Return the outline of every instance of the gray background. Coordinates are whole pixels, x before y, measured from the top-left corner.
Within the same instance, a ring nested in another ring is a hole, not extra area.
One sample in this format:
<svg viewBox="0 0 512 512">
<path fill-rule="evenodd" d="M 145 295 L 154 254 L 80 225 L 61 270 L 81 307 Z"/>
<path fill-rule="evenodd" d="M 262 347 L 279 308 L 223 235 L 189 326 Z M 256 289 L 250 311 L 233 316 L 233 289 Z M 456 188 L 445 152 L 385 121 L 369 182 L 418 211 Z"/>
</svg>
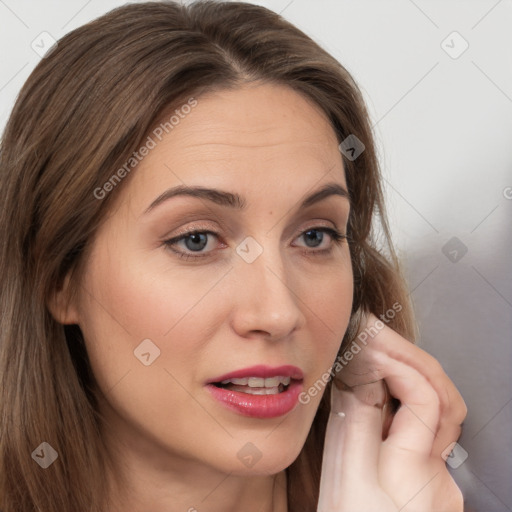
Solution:
<svg viewBox="0 0 512 512">
<path fill-rule="evenodd" d="M 281 13 L 329 50 L 353 75 L 362 88 L 374 125 L 385 181 L 389 212 L 394 239 L 405 267 L 421 330 L 420 346 L 436 357 L 464 396 L 469 411 L 459 443 L 469 456 L 458 468 L 449 469 L 466 496 L 467 511 L 502 512 L 512 510 L 512 382 L 511 364 L 512 290 L 511 266 L 512 160 L 512 1 L 358 0 L 271 0 L 258 3 Z M 0 0 L 0 125 L 2 129 L 18 91 L 39 59 L 37 44 L 44 51 L 48 31 L 56 40 L 67 32 L 125 2 L 110 0 L 33 1 Z"/>
</svg>

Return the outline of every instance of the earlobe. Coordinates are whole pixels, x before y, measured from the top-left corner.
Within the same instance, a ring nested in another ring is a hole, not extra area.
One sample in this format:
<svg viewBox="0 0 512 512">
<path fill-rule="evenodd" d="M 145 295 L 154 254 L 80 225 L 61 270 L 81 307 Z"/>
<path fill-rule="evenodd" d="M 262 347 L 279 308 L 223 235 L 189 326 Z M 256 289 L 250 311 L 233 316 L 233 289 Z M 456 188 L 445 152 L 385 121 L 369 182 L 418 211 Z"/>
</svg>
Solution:
<svg viewBox="0 0 512 512">
<path fill-rule="evenodd" d="M 62 324 L 79 324 L 79 315 L 76 306 L 70 299 L 70 274 L 67 274 L 61 287 L 55 291 L 48 301 L 47 306 L 51 314 L 55 319 L 58 322 Z"/>
</svg>

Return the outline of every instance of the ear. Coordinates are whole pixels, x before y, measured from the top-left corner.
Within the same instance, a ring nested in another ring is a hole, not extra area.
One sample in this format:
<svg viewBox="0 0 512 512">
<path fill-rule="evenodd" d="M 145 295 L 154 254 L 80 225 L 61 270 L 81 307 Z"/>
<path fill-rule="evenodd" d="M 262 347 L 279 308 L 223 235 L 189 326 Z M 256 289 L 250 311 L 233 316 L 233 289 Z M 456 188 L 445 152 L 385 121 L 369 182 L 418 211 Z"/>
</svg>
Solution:
<svg viewBox="0 0 512 512">
<path fill-rule="evenodd" d="M 66 276 L 62 285 L 59 289 L 55 291 L 51 298 L 48 301 L 47 306 L 50 312 L 57 322 L 64 324 L 79 324 L 79 319 L 78 310 L 75 304 L 72 303 L 70 299 L 70 272 Z"/>
</svg>

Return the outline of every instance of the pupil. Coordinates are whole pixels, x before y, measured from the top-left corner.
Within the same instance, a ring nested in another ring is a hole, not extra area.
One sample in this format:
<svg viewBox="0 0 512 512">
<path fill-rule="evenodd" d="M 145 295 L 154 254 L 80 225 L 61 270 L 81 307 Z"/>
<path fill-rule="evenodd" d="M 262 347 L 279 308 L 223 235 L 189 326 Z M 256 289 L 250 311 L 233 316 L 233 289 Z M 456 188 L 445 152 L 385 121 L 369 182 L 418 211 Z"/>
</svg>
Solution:
<svg viewBox="0 0 512 512">
<path fill-rule="evenodd" d="M 321 245 L 321 243 L 323 239 L 323 232 L 316 230 L 309 230 L 304 234 L 306 238 L 306 243 L 308 246 L 308 241 L 318 241 Z M 308 235 L 312 233 L 316 233 L 316 236 L 311 237 Z"/>
<path fill-rule="evenodd" d="M 207 242 L 207 238 L 206 234 L 202 233 L 195 233 L 190 235 L 185 239 L 185 243 L 188 249 L 193 251 L 200 250 L 201 250 L 206 246 Z M 199 243 L 200 247 L 195 246 L 188 243 L 191 239 L 195 245 Z"/>
</svg>

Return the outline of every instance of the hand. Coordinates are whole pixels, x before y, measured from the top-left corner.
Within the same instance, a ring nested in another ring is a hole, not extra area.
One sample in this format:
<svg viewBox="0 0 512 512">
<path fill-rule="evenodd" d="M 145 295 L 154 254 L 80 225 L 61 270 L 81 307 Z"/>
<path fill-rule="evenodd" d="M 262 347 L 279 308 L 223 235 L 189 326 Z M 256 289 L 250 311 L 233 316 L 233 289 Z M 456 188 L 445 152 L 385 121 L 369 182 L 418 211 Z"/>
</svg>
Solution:
<svg viewBox="0 0 512 512">
<path fill-rule="evenodd" d="M 331 412 L 327 426 L 322 467 L 318 512 L 463 512 L 463 496 L 446 467 L 446 448 L 459 438 L 467 409 L 463 399 L 436 359 L 407 340 L 370 314 L 365 320 L 363 328 L 371 326 L 379 332 L 373 337 L 368 337 L 366 345 L 358 342 L 362 349 L 335 377 L 331 390 Z M 390 396 L 400 400 L 400 407 L 394 415 L 390 412 Z"/>
</svg>

